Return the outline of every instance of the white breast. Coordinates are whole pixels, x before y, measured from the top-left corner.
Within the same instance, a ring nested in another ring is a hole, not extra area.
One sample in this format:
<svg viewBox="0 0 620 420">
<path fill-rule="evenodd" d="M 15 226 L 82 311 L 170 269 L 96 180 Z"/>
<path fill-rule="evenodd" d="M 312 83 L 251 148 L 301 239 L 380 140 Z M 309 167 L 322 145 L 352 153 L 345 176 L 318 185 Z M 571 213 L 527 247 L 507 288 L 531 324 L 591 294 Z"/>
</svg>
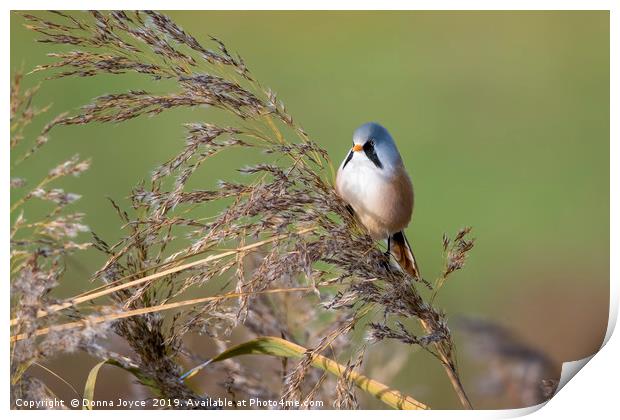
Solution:
<svg viewBox="0 0 620 420">
<path fill-rule="evenodd" d="M 344 168 L 339 167 L 336 183 L 337 192 L 344 200 L 352 206 L 360 220 L 366 227 L 375 239 L 383 239 L 407 226 L 411 216 L 412 197 L 407 197 L 404 201 L 396 186 L 401 184 L 396 181 L 398 177 L 394 170 L 381 169 L 376 166 L 362 153 L 354 153 L 352 158 Z M 409 190 L 401 192 L 409 196 L 413 193 Z"/>
<path fill-rule="evenodd" d="M 342 165 L 339 169 L 337 179 L 337 189 L 342 198 L 350 204 L 357 210 L 358 207 L 370 210 L 376 202 L 376 198 L 380 198 L 380 191 L 388 181 L 384 176 L 381 170 L 377 167 L 361 153 L 353 153 L 353 156 L 344 169 Z"/>
</svg>

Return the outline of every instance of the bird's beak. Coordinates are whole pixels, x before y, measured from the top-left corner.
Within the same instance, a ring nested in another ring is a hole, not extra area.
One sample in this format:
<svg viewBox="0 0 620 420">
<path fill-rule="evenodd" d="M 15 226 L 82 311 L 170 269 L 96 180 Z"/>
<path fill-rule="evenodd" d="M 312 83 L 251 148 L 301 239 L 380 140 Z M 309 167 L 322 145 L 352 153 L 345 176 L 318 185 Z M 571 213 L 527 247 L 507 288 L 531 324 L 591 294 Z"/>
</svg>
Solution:
<svg viewBox="0 0 620 420">
<path fill-rule="evenodd" d="M 359 144 L 355 144 L 352 149 L 355 152 L 359 152 L 363 150 L 363 146 Z"/>
</svg>

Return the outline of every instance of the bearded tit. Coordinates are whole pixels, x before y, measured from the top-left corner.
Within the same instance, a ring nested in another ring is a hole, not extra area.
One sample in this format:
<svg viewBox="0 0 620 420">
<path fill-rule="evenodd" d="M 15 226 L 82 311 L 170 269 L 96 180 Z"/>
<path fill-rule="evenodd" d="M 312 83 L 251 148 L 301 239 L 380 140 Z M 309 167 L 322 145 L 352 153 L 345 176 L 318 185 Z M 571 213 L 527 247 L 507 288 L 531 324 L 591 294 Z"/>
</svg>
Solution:
<svg viewBox="0 0 620 420">
<path fill-rule="evenodd" d="M 375 240 L 387 240 L 388 251 L 395 259 L 402 269 L 417 279 L 421 279 L 419 269 L 410 246 L 404 234 L 404 230 L 410 222 L 414 203 L 414 196 L 412 184 L 394 140 L 386 129 L 377 123 L 368 123 L 359 127 L 353 134 L 353 145 L 338 170 L 336 181 L 336 190 L 339 196 L 351 206 L 357 218 Z"/>
</svg>

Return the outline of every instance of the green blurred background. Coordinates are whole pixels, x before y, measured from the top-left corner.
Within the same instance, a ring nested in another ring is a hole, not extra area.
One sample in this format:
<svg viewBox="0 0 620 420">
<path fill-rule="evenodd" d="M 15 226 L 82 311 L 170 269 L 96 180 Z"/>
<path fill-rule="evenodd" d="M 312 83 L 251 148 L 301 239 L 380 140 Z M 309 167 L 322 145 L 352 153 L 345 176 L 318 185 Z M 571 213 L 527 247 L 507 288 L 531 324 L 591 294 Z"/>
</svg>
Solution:
<svg viewBox="0 0 620 420">
<path fill-rule="evenodd" d="M 367 121 L 377 121 L 388 127 L 397 142 L 416 189 L 416 206 L 408 234 L 425 275 L 431 278 L 441 269 L 441 236 L 465 225 L 473 226 L 477 243 L 465 270 L 454 276 L 441 293 L 440 303 L 451 318 L 459 314 L 480 315 L 514 329 L 525 341 L 550 355 L 556 363 L 585 357 L 599 348 L 607 325 L 609 294 L 609 12 L 168 12 L 177 23 L 200 40 L 214 34 L 242 56 L 257 79 L 277 92 L 289 111 L 338 164 L 346 154 L 354 128 Z M 209 110 L 176 111 L 117 125 L 56 128 L 44 150 L 11 175 L 34 180 L 75 153 L 93 158 L 93 167 L 80 178 L 64 181 L 61 187 L 84 196 L 74 207 L 85 212 L 87 225 L 111 241 L 120 236 L 118 221 L 105 196 L 121 199 L 154 168 L 181 148 L 184 133 L 181 123 L 209 119 Z M 435 407 L 458 407 L 458 403 L 436 361 L 405 348 L 382 345 L 370 355 L 368 372 L 378 378 L 393 359 L 401 360 L 386 379 L 393 386 Z M 49 117 L 84 104 L 95 96 L 140 87 L 158 90 L 158 85 L 136 77 L 101 76 L 96 78 L 55 80 L 42 84 L 38 104 L 54 103 Z M 44 55 L 58 48 L 33 42 L 36 36 L 22 26 L 22 17 L 11 14 L 11 71 L 32 69 L 35 65 L 51 61 Z M 101 257 L 92 252 L 71 261 L 68 280 L 60 289 L 68 295 L 84 289 L 84 280 L 101 264 Z M 245 162 L 219 161 L 203 174 L 206 186 Z M 67 369 L 64 377 L 80 389 L 91 362 L 78 369 Z M 477 368 L 465 360 L 462 364 L 465 387 L 473 386 Z M 118 396 L 118 384 L 113 378 L 102 379 L 102 393 Z M 36 85 L 42 75 L 26 76 L 26 85 Z M 499 404 L 480 400 L 478 406 L 495 407 Z M 28 131 L 36 135 L 45 120 Z M 380 404 L 370 401 L 365 406 L 380 408 Z"/>
</svg>

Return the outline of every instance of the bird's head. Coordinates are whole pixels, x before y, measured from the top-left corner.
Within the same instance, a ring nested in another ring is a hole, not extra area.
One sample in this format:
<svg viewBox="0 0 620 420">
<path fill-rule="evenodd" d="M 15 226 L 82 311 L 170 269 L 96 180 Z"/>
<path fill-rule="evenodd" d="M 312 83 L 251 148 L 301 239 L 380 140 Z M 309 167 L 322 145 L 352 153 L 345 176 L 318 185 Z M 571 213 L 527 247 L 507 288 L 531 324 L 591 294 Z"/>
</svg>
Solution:
<svg viewBox="0 0 620 420">
<path fill-rule="evenodd" d="M 363 157 L 369 159 L 377 168 L 388 170 L 402 164 L 402 160 L 395 143 L 389 132 L 384 127 L 377 123 L 371 122 L 359 127 L 354 131 L 352 153 L 354 154 L 358 153 L 364 155 Z"/>
</svg>

